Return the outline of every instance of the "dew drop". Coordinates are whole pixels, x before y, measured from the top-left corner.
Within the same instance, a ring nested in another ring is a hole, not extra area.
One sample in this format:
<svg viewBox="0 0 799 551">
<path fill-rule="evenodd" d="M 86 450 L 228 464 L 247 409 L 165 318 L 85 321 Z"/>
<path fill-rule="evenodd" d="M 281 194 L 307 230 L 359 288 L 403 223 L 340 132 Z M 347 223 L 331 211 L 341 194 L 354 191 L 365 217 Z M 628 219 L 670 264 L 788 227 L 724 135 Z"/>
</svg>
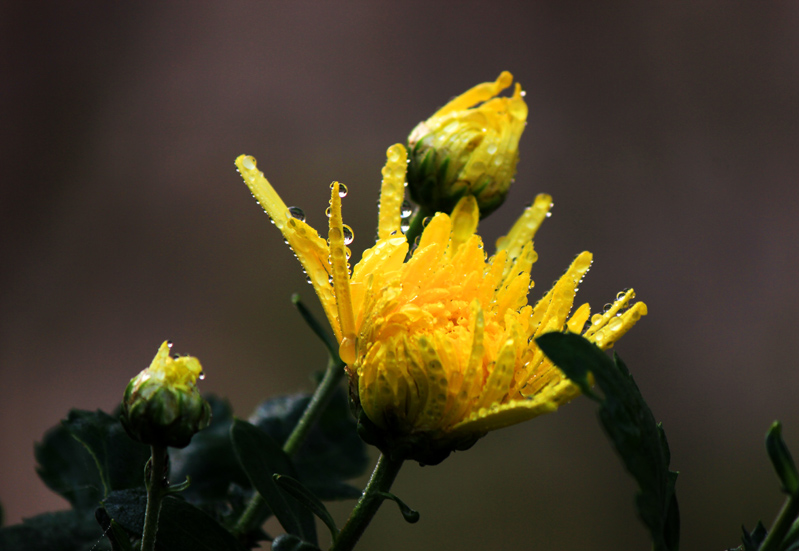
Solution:
<svg viewBox="0 0 799 551">
<path fill-rule="evenodd" d="M 331 207 L 327 207 L 325 213 L 328 218 L 330 218 L 332 215 Z"/>
<path fill-rule="evenodd" d="M 432 219 L 433 218 L 429 216 L 424 218 L 422 223 L 423 227 L 425 227 L 429 224 Z"/>
<path fill-rule="evenodd" d="M 306 217 L 304 212 L 301 208 L 294 206 L 288 207 L 287 215 L 291 218 L 297 219 L 304 222 Z"/>
<path fill-rule="evenodd" d="M 591 322 L 593 325 L 597 325 L 601 322 L 603 318 L 602 314 L 594 314 L 591 318 Z"/>
<path fill-rule="evenodd" d="M 347 245 L 351 244 L 354 238 L 354 235 L 352 230 L 349 226 L 345 225 L 343 225 L 343 236 L 344 244 Z"/>
<path fill-rule="evenodd" d="M 343 184 L 339 184 L 339 198 L 343 198 L 347 196 L 348 190 L 347 186 Z"/>
<path fill-rule="evenodd" d="M 401 224 L 400 229 L 402 233 L 406 233 L 410 227 L 410 224 L 406 221 L 402 221 Z"/>
<path fill-rule="evenodd" d="M 608 328 L 612 331 L 617 331 L 621 329 L 623 325 L 623 322 L 621 318 L 616 317 L 612 319 L 608 325 Z"/>
<path fill-rule="evenodd" d="M 170 341 L 167 341 L 167 345 L 170 350 L 173 346 L 173 343 L 170 339 Z"/>
<path fill-rule="evenodd" d="M 205 374 L 204 372 L 200 372 L 200 375 L 199 373 L 198 377 L 200 380 L 204 380 L 205 378 Z"/>
<path fill-rule="evenodd" d="M 492 143 L 486 148 L 486 152 L 490 155 L 494 155 L 498 151 L 498 147 L 496 143 Z"/>
<path fill-rule="evenodd" d="M 400 157 L 400 153 L 398 149 L 392 148 L 389 151 L 387 158 L 389 162 L 396 162 L 398 161 Z"/>
<path fill-rule="evenodd" d="M 551 217 L 552 213 L 551 212 L 547 212 L 546 215 L 547 218 Z"/>
<path fill-rule="evenodd" d="M 255 158 L 250 156 L 247 156 L 243 159 L 242 164 L 246 169 L 251 170 L 255 169 L 256 167 L 256 163 Z"/>
<path fill-rule="evenodd" d="M 401 218 L 407 218 L 411 216 L 412 212 L 412 206 L 409 201 L 405 200 L 404 200 L 401 207 Z"/>
</svg>

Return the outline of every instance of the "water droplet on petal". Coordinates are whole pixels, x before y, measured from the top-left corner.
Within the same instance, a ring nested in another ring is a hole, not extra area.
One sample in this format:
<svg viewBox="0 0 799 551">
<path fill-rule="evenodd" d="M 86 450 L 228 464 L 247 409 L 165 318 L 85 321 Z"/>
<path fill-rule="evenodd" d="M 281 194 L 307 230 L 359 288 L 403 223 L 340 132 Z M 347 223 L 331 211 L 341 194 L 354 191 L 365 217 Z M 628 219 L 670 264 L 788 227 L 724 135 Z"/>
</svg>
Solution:
<svg viewBox="0 0 799 551">
<path fill-rule="evenodd" d="M 332 215 L 331 207 L 327 207 L 325 213 L 328 218 L 330 218 Z"/>
<path fill-rule="evenodd" d="M 343 198 L 347 196 L 348 190 L 347 186 L 343 184 L 339 183 L 339 197 Z"/>
<path fill-rule="evenodd" d="M 204 380 L 205 378 L 205 374 L 204 372 L 200 372 L 200 375 L 199 373 L 198 377 L 200 380 Z"/>
<path fill-rule="evenodd" d="M 288 207 L 287 215 L 291 218 L 297 219 L 304 222 L 306 217 L 304 212 L 301 208 L 294 206 Z"/>
<path fill-rule="evenodd" d="M 603 318 L 602 314 L 594 314 L 591 318 L 591 322 L 593 325 L 597 325 L 601 322 Z"/>
<path fill-rule="evenodd" d="M 617 331 L 621 329 L 623 325 L 623 322 L 621 318 L 615 317 L 609 322 L 608 327 L 611 331 Z"/>
<path fill-rule="evenodd" d="M 401 224 L 400 229 L 403 233 L 407 232 L 410 227 L 410 225 L 408 222 L 404 221 Z"/>
<path fill-rule="evenodd" d="M 432 219 L 433 218 L 429 216 L 424 218 L 422 223 L 423 227 L 425 227 L 429 224 Z"/>
<path fill-rule="evenodd" d="M 411 216 L 412 212 L 412 206 L 410 202 L 406 200 L 404 200 L 401 207 L 401 218 L 407 218 Z"/>
<path fill-rule="evenodd" d="M 170 350 L 173 346 L 173 342 L 171 341 L 167 341 L 167 345 Z"/>
<path fill-rule="evenodd" d="M 343 225 L 343 234 L 344 244 L 347 245 L 351 244 L 354 238 L 354 234 L 352 230 L 349 226 L 345 225 Z"/>
<path fill-rule="evenodd" d="M 256 167 L 256 163 L 255 158 L 250 156 L 247 156 L 243 159 L 242 164 L 246 169 L 251 170 L 255 169 Z"/>
</svg>

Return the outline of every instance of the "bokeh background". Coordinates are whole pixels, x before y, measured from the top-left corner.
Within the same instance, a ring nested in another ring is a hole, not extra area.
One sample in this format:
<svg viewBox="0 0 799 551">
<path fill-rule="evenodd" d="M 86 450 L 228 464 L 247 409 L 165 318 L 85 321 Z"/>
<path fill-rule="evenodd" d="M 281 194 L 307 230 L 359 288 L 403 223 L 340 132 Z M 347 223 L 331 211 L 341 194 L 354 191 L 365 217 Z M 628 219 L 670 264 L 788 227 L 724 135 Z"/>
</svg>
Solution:
<svg viewBox="0 0 799 551">
<path fill-rule="evenodd" d="M 385 151 L 452 96 L 507 69 L 524 85 L 530 110 L 518 177 L 505 205 L 480 227 L 491 244 L 540 190 L 554 194 L 556 208 L 536 239 L 535 300 L 582 249 L 596 253 L 594 266 L 579 292 L 598 309 L 624 287 L 633 286 L 651 313 L 617 345 L 670 439 L 683 523 L 683 550 L 721 549 L 738 544 L 741 525 L 772 520 L 783 500 L 762 443 L 771 421 L 781 418 L 789 446 L 799 452 L 799 364 L 797 360 L 799 244 L 799 5 L 785 2 L 408 2 L 4 2 L 0 8 L 0 275 L 0 498 L 9 522 L 66 505 L 37 479 L 32 444 L 72 407 L 113 409 L 130 377 L 148 365 L 159 344 L 169 337 L 178 352 L 199 356 L 208 374 L 202 388 L 228 397 L 241 417 L 267 395 L 309 389 L 308 373 L 323 366 L 325 355 L 288 301 L 295 290 L 314 306 L 316 301 L 288 247 L 254 202 L 232 165 L 237 154 L 252 154 L 289 204 L 303 207 L 310 223 L 323 227 L 330 180 L 346 182 L 345 218 L 355 231 L 355 256 L 373 240 L 378 187 Z M 648 537 L 634 516 L 633 486 L 598 426 L 592 402 L 580 398 L 555 414 L 490 434 L 471 450 L 434 467 L 406 466 L 395 485 L 396 493 L 423 514 L 418 525 L 406 525 L 392 504 L 383 508 L 363 540 L 363 549 L 644 549 Z M 350 507 L 333 507 L 341 522 Z"/>
</svg>

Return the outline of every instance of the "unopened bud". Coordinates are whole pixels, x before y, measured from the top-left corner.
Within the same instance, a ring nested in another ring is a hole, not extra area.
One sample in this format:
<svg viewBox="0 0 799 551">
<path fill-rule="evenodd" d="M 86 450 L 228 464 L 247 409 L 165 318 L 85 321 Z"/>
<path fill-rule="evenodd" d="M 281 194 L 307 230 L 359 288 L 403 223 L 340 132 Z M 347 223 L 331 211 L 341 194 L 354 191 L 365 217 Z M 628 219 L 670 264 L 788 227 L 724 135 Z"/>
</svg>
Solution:
<svg viewBox="0 0 799 551">
<path fill-rule="evenodd" d="M 506 70 L 493 82 L 480 84 L 453 99 L 426 121 L 420 123 L 411 133 L 408 139 L 410 155 L 408 171 L 408 185 L 412 199 L 430 212 L 451 212 L 461 197 L 472 194 L 477 200 L 481 217 L 485 217 L 501 205 L 514 178 L 519 157 L 518 144 L 526 123 L 528 108 L 522 96 L 521 86 L 517 82 L 512 97 L 496 97 L 500 92 L 511 85 L 513 78 Z"/>
<path fill-rule="evenodd" d="M 211 416 L 211 409 L 208 403 L 200 394 L 195 382 L 202 374 L 202 368 L 197 358 L 186 356 L 173 358 L 169 355 L 170 343 L 164 342 L 149 367 L 132 379 L 125 390 L 122 405 L 122 423 L 129 435 L 133 438 L 148 445 L 165 446 L 180 448 L 186 447 L 195 433 L 208 426 Z"/>
</svg>

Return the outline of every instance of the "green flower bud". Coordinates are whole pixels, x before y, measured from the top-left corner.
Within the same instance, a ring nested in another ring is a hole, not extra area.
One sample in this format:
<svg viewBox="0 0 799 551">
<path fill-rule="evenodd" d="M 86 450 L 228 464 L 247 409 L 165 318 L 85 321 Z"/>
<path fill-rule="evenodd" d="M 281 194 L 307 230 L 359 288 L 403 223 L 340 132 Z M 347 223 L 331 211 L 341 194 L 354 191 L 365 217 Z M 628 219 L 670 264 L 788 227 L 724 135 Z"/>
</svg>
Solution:
<svg viewBox="0 0 799 551">
<path fill-rule="evenodd" d="M 202 377 L 202 368 L 197 358 L 187 356 L 174 358 L 169 355 L 171 343 L 163 342 L 151 365 L 131 380 L 125 391 L 122 404 L 122 423 L 129 435 L 136 440 L 149 445 L 182 448 L 186 447 L 195 433 L 208 426 L 211 416 L 211 409 L 208 403 L 200 394 L 196 386 L 196 380 Z"/>
<path fill-rule="evenodd" d="M 526 123 L 528 108 L 522 96 L 521 86 L 517 83 L 512 97 L 496 97 L 498 93 L 510 86 L 514 77 L 506 70 L 493 82 L 480 84 L 453 99 L 426 121 L 420 123 L 411 133 L 408 140 L 410 154 L 408 172 L 408 187 L 413 200 L 430 212 L 451 212 L 461 197 L 472 194 L 477 200 L 481 217 L 485 217 L 502 204 L 515 175 L 519 156 L 518 143 Z"/>
</svg>

